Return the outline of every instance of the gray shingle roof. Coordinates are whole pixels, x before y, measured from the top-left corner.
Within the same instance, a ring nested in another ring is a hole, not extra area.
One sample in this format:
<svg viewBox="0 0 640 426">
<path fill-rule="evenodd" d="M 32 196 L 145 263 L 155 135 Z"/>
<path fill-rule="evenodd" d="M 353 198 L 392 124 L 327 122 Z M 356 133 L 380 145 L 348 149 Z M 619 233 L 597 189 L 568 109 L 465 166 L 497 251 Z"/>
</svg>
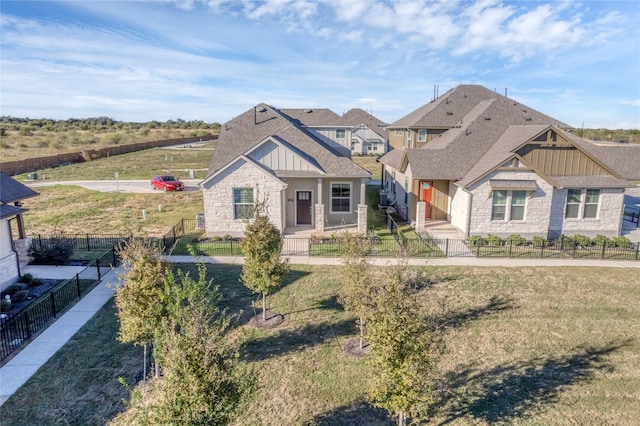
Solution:
<svg viewBox="0 0 640 426">
<path fill-rule="evenodd" d="M 389 128 L 450 127 L 447 131 L 421 148 L 405 150 L 414 179 L 432 179 L 455 180 L 461 186 L 465 187 L 511 157 L 515 149 L 552 125 L 585 152 L 625 179 L 640 178 L 640 149 L 631 146 L 615 147 L 600 147 L 562 130 L 571 129 L 568 125 L 480 86 L 470 85 L 461 85 L 450 91 L 434 102 L 427 104 L 390 125 Z M 629 183 L 616 178 L 584 177 L 581 182 L 596 186 L 599 182 L 608 187 L 623 187 Z M 400 155 L 393 151 L 380 158 L 380 162 L 396 169 L 400 162 Z M 557 184 L 562 185 L 568 180 L 560 179 Z"/>
<path fill-rule="evenodd" d="M 334 126 L 339 122 L 341 117 L 333 111 L 325 108 L 315 109 L 310 108 L 306 109 L 297 109 L 281 109 L 280 111 L 294 120 L 298 121 L 305 126 L 310 127 Z"/>
<path fill-rule="evenodd" d="M 212 175 L 238 156 L 246 153 L 269 136 L 284 141 L 309 157 L 314 159 L 316 164 L 326 175 L 342 177 L 370 177 L 370 173 L 352 162 L 350 158 L 350 152 L 336 143 L 325 138 L 306 128 L 297 120 L 275 108 L 265 104 L 260 104 L 228 122 L 222 126 L 216 149 L 213 155 L 208 172 L 208 176 Z M 318 174 L 311 173 L 315 178 Z"/>
<path fill-rule="evenodd" d="M 356 127 L 363 124 L 386 140 L 388 141 L 389 137 L 388 130 L 386 130 L 386 124 L 376 117 L 362 109 L 358 108 L 354 108 L 346 112 L 340 119 L 339 124 L 346 127 Z"/>
<path fill-rule="evenodd" d="M 5 204 L 15 202 L 20 200 L 38 195 L 38 193 L 14 179 L 8 175 L 0 171 L 0 202 Z"/>
<path fill-rule="evenodd" d="M 0 204 L 0 219 L 2 219 L 15 216 L 24 211 L 26 211 L 26 209 L 12 205 Z"/>
</svg>

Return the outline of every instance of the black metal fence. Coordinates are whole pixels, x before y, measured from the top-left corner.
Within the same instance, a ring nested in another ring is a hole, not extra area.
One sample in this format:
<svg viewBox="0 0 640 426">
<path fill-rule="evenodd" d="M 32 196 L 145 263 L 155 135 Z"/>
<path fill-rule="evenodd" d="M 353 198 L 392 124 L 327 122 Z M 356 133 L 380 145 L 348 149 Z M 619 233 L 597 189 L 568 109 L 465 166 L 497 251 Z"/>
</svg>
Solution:
<svg viewBox="0 0 640 426">
<path fill-rule="evenodd" d="M 629 209 L 625 209 L 623 213 L 623 219 L 627 221 L 629 221 L 636 224 L 636 227 L 640 227 L 640 211 L 634 211 Z"/>
<path fill-rule="evenodd" d="M 102 252 L 107 251 L 118 245 L 127 236 L 116 234 L 56 234 L 43 236 L 40 234 L 29 236 L 32 246 L 41 250 L 54 247 L 62 242 L 66 246 L 70 247 L 74 250 L 83 251 L 91 251 Z"/>
<path fill-rule="evenodd" d="M 4 360 L 43 329 L 47 325 L 61 313 L 68 309 L 91 290 L 113 266 L 118 266 L 119 260 L 113 245 L 109 250 L 92 262 L 84 269 L 73 277 L 60 283 L 20 311 L 15 313 L 5 313 L 0 320 L 0 362 Z M 47 241 L 44 237 L 41 241 Z"/>
</svg>

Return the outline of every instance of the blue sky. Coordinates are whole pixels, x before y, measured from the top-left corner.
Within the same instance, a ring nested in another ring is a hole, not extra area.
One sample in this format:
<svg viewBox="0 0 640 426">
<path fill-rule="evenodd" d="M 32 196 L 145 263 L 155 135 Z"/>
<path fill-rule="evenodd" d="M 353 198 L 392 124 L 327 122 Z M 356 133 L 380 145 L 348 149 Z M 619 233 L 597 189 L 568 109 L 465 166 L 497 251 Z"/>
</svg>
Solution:
<svg viewBox="0 0 640 426">
<path fill-rule="evenodd" d="M 432 99 L 435 84 L 441 94 L 459 84 L 481 84 L 508 96 L 576 127 L 599 128 L 640 128 L 640 1 L 473 1 L 289 0 L 267 1 L 240 0 L 120 1 L 1 1 L 1 116 L 60 119 L 105 116 L 124 121 L 141 121 L 177 119 L 225 122 L 261 101 L 280 108 L 330 108 L 339 114 L 358 106 L 391 123 Z"/>
</svg>

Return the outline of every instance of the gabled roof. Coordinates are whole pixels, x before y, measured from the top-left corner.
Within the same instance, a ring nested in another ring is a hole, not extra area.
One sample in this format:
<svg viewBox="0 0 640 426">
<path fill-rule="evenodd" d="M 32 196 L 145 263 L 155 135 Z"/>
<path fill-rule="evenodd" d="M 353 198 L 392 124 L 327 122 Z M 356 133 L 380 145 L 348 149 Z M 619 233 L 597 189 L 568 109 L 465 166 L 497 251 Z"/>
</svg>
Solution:
<svg viewBox="0 0 640 426">
<path fill-rule="evenodd" d="M 0 219 L 2 219 L 15 216 L 27 210 L 13 205 L 0 204 Z"/>
<path fill-rule="evenodd" d="M 360 108 L 354 108 L 346 112 L 340 119 L 339 124 L 345 127 L 355 128 L 361 125 L 364 125 L 388 141 L 388 130 L 386 130 L 386 124 L 371 114 Z"/>
<path fill-rule="evenodd" d="M 459 85 L 444 94 L 437 99 L 426 104 L 403 117 L 388 126 L 389 129 L 400 128 L 450 128 L 456 126 L 480 101 L 495 100 L 501 104 L 501 110 L 505 111 L 509 110 L 509 115 L 518 114 L 520 123 L 515 122 L 512 124 L 528 124 L 525 120 L 530 119 L 538 122 L 542 121 L 563 129 L 572 129 L 569 125 L 546 115 L 479 85 Z"/>
<path fill-rule="evenodd" d="M 14 179 L 8 175 L 0 171 L 0 201 L 4 204 L 15 202 L 20 200 L 38 195 L 38 193 Z"/>
<path fill-rule="evenodd" d="M 333 111 L 325 108 L 315 109 L 308 108 L 302 109 L 297 109 L 294 108 L 290 109 L 281 109 L 280 111 L 291 118 L 291 119 L 299 121 L 299 123 L 308 127 L 312 127 L 335 126 L 339 122 L 341 117 Z"/>
<path fill-rule="evenodd" d="M 208 176 L 215 173 L 237 157 L 246 153 L 269 137 L 273 137 L 286 143 L 315 160 L 320 171 L 326 176 L 349 177 L 370 177 L 370 173 L 351 161 L 349 150 L 305 127 L 297 120 L 277 109 L 265 104 L 260 104 L 226 123 L 222 126 L 216 149 L 213 155 L 208 172 Z M 318 175 L 317 171 L 314 176 Z"/>
<path fill-rule="evenodd" d="M 458 185 L 466 187 L 516 155 L 516 150 L 546 129 L 552 127 L 579 150 L 612 173 L 611 177 L 595 176 L 568 179 L 546 176 L 554 185 L 563 186 L 569 182 L 596 185 L 600 184 L 604 187 L 620 187 L 629 186 L 627 179 L 639 178 L 640 149 L 626 145 L 626 150 L 615 151 L 613 147 L 599 147 L 564 130 L 570 126 L 480 86 L 462 85 L 447 93 L 437 100 L 420 108 L 397 121 L 388 127 L 417 127 L 450 128 L 445 132 L 419 149 L 395 149 L 379 159 L 381 163 L 398 170 L 403 161 L 397 151 L 406 152 L 406 158 L 411 168 L 414 179 L 439 179 L 456 181 Z"/>
</svg>

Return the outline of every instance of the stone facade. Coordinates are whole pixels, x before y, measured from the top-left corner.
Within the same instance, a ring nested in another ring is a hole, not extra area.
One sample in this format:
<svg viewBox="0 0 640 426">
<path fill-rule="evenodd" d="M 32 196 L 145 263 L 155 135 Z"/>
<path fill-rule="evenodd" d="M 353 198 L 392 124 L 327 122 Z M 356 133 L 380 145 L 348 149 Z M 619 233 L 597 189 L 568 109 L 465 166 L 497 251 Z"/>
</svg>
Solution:
<svg viewBox="0 0 640 426">
<path fill-rule="evenodd" d="M 250 222 L 245 219 L 234 219 L 233 188 L 253 188 L 255 201 L 265 201 L 268 215 L 272 222 L 279 230 L 284 231 L 283 214 L 283 191 L 287 186 L 262 169 L 244 160 L 238 160 L 229 167 L 211 179 L 203 181 L 203 196 L 205 219 L 205 230 L 207 235 L 218 235 L 227 234 L 238 237 L 243 236 L 246 226 Z"/>
<path fill-rule="evenodd" d="M 324 219 L 325 215 L 324 210 L 325 206 L 322 204 L 317 204 L 314 206 L 315 218 L 315 228 L 316 232 L 320 233 L 324 232 Z"/>
<path fill-rule="evenodd" d="M 365 204 L 358 204 L 357 210 L 358 212 L 358 232 L 364 234 L 368 233 L 367 232 L 367 218 L 368 206 Z"/>
<path fill-rule="evenodd" d="M 12 252 L 5 256 L 0 259 L 0 291 L 4 290 L 8 286 L 16 282 L 19 277 L 17 259 L 16 253 Z"/>
</svg>

